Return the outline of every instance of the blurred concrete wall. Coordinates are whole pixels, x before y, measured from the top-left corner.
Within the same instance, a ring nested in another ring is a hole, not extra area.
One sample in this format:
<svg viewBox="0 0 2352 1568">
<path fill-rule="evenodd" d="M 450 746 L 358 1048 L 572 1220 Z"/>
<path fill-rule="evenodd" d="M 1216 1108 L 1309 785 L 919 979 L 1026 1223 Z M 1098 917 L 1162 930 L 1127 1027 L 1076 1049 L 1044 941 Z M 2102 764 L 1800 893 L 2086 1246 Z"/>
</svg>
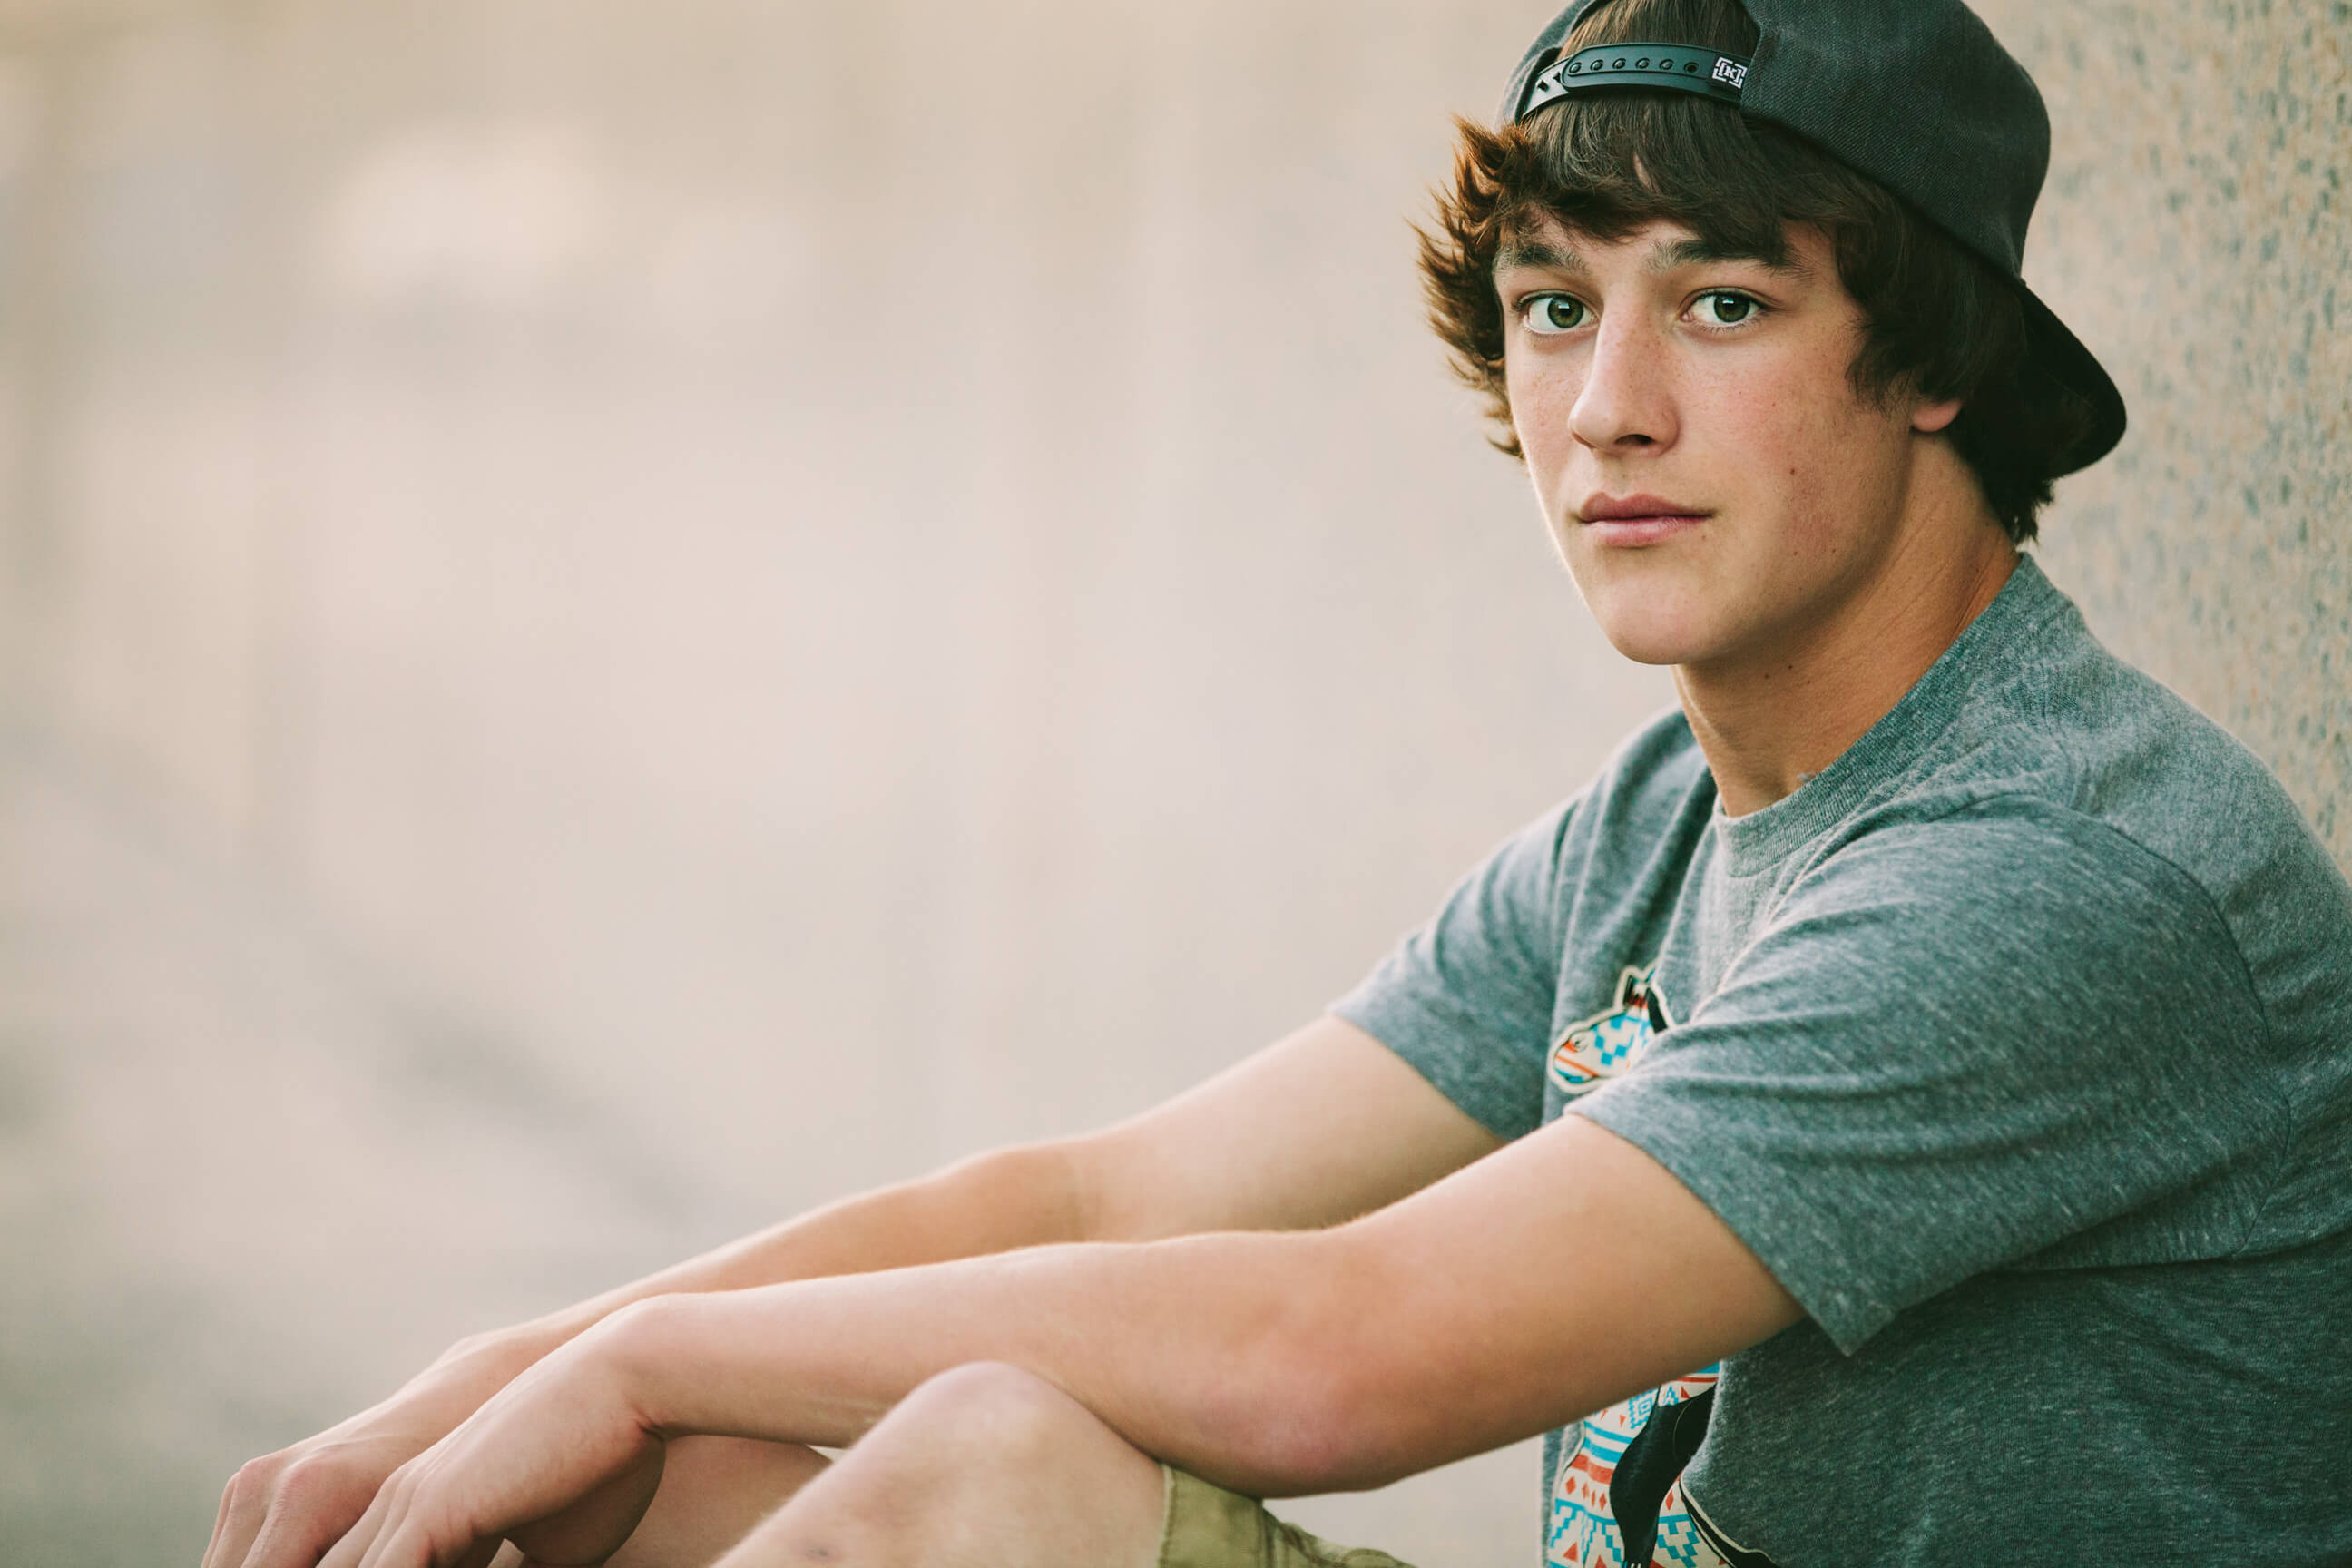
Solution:
<svg viewBox="0 0 2352 1568">
<path fill-rule="evenodd" d="M 1668 688 L 1601 643 L 1421 326 L 1406 224 L 1444 167 L 1448 113 L 1481 113 L 1544 7 L 1517 0 L 886 3 L 0 4 L 0 1532 L 54 1565 L 194 1555 L 228 1468 L 373 1396 L 457 1333 L 536 1310 L 800 1206 L 985 1144 L 1094 1122 L 1144 1106 L 1296 1024 L 1347 985 L 1494 839 L 1578 784 Z M 2060 148 L 2027 270 L 2117 374 L 2136 422 L 2118 457 L 2063 488 L 2043 558 L 2107 637 L 2245 736 L 2352 859 L 2347 534 L 2347 6 L 2329 0 L 2050 7 L 1998 0 L 1983 11 L 2045 85 Z M 1509 1561 L 1534 1539 L 1534 1462 L 1521 1451 L 1304 1515 L 1429 1563 Z"/>
</svg>

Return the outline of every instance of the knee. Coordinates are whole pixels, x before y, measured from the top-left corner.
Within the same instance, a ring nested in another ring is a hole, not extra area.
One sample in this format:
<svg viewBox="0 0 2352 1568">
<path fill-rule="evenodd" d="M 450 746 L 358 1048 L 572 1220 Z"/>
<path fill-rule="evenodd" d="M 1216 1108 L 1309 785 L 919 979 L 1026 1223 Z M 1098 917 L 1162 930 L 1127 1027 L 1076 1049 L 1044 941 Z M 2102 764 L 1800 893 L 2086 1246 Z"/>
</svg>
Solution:
<svg viewBox="0 0 2352 1568">
<path fill-rule="evenodd" d="M 1034 1484 L 1092 1416 L 1044 1379 L 1002 1363 L 971 1363 L 935 1376 L 906 1396 L 835 1464 L 762 1527 L 747 1545 L 746 1562 L 919 1564 L 932 1560 L 942 1531 L 961 1541 L 1022 1487 Z"/>
<path fill-rule="evenodd" d="M 1075 1428 L 1095 1424 L 1091 1414 L 1049 1382 L 1018 1367 L 998 1363 L 975 1363 L 959 1366 L 926 1381 L 899 1404 L 873 1436 L 883 1436 L 885 1427 L 897 1427 L 908 1436 L 919 1435 L 925 1448 L 952 1453 L 962 1467 L 984 1457 L 994 1463 L 1020 1465 L 1060 1445 Z"/>
</svg>

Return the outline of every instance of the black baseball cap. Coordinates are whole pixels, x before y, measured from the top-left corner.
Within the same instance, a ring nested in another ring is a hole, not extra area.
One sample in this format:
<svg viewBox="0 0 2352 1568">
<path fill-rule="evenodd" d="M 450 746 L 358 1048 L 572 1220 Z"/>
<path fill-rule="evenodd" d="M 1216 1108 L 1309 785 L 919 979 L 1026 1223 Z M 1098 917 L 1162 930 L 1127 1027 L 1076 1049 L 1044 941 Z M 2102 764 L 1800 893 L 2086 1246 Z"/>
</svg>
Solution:
<svg viewBox="0 0 2352 1568">
<path fill-rule="evenodd" d="M 2087 401 L 2094 416 L 2084 434 L 2061 454 L 2057 473 L 2076 472 L 2112 451 L 2126 426 L 2123 397 L 2096 358 L 2021 281 L 2021 253 L 2028 223 L 2047 173 L 2051 136 L 2047 110 L 2032 79 L 1961 0 L 1739 0 L 1761 35 L 1752 58 L 1674 42 L 1621 42 L 1566 54 L 1563 44 L 1580 20 L 1609 0 L 1574 0 L 1538 36 L 1512 77 L 1497 120 L 1511 125 L 1584 91 L 1688 91 L 1736 106 L 1743 115 L 1794 132 L 1855 171 L 1878 182 L 2009 279 L 2022 302 L 2031 346 L 2027 374 L 2042 376 Z"/>
</svg>

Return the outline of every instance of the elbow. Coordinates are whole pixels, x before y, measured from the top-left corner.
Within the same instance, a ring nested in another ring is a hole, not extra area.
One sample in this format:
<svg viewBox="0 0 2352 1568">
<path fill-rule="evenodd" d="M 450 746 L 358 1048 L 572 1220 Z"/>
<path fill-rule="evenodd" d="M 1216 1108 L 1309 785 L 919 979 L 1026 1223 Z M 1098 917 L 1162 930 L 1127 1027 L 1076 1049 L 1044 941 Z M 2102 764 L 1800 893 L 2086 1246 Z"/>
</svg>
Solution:
<svg viewBox="0 0 2352 1568">
<path fill-rule="evenodd" d="M 1292 1378 L 1281 1409 L 1267 1411 L 1258 1427 L 1264 1440 L 1252 1458 L 1249 1491 L 1258 1496 L 1286 1497 L 1370 1489 L 1410 1474 L 1412 1467 L 1394 1462 L 1395 1435 L 1388 1427 L 1392 1414 L 1352 1387 L 1353 1378 L 1345 1367 L 1322 1367 Z"/>
<path fill-rule="evenodd" d="M 1430 1404 L 1412 1375 L 1419 1358 L 1404 1357 L 1385 1312 L 1365 1310 L 1367 1296 L 1349 1289 L 1342 1279 L 1328 1279 L 1286 1306 L 1239 1358 L 1228 1388 L 1232 1403 L 1215 1440 L 1216 1460 L 1203 1477 L 1258 1497 L 1285 1497 L 1365 1489 L 1388 1484 L 1440 1461 L 1429 1456 L 1434 1438 Z"/>
<path fill-rule="evenodd" d="M 1234 1456 L 1235 1476 L 1227 1483 L 1257 1497 L 1286 1497 L 1370 1489 L 1402 1479 L 1433 1463 L 1421 1458 L 1423 1429 L 1418 1412 L 1382 1382 L 1328 1351 L 1307 1350 L 1295 1358 L 1283 1375 L 1258 1382 L 1253 1399 L 1255 1407 L 1241 1428 L 1252 1436 Z"/>
</svg>

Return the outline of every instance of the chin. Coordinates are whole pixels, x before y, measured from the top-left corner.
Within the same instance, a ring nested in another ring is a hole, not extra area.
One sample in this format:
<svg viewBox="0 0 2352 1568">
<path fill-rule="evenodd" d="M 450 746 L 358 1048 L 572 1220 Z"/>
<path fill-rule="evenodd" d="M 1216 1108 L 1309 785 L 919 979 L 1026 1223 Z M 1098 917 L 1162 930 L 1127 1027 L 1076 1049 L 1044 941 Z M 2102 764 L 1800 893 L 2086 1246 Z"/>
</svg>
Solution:
<svg viewBox="0 0 2352 1568">
<path fill-rule="evenodd" d="M 1586 602 L 1605 638 L 1623 658 L 1646 666 L 1673 666 L 1704 661 L 1721 651 L 1723 639 L 1706 616 L 1684 613 L 1686 607 L 1673 603 L 1675 596 L 1622 590 L 1599 598 L 1586 593 Z"/>
<path fill-rule="evenodd" d="M 1621 636 L 1615 629 L 1604 626 L 1603 633 L 1615 650 L 1629 660 L 1647 666 L 1670 667 L 1703 661 L 1706 656 L 1703 645 L 1676 638 L 1657 636 L 1653 627 Z"/>
</svg>

